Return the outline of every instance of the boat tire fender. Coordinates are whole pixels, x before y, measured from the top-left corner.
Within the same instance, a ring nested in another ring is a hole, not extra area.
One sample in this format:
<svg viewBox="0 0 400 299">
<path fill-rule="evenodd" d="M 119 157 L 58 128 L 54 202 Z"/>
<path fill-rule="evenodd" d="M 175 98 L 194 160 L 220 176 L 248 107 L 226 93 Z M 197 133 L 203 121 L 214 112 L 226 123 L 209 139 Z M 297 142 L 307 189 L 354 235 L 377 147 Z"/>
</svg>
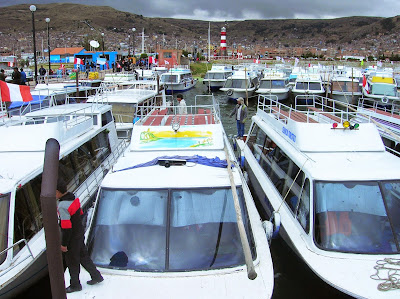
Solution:
<svg viewBox="0 0 400 299">
<path fill-rule="evenodd" d="M 233 89 L 228 89 L 226 93 L 229 97 L 230 96 L 233 94 Z"/>
<path fill-rule="evenodd" d="M 389 100 L 388 97 L 384 96 L 386 97 L 384 97 L 381 99 L 382 103 L 387 104 Z"/>
<path fill-rule="evenodd" d="M 279 212 L 274 211 L 269 221 L 273 223 L 273 231 L 272 238 L 276 238 L 278 236 L 280 228 L 281 222 L 281 217 L 279 213 Z"/>
</svg>

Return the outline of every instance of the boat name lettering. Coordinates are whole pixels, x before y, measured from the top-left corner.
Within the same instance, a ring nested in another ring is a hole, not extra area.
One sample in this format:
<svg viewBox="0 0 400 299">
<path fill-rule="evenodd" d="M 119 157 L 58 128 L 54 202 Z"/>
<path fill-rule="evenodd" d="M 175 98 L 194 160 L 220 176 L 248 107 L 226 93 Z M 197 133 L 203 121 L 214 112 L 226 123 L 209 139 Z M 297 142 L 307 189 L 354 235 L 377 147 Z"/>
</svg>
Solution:
<svg viewBox="0 0 400 299">
<path fill-rule="evenodd" d="M 296 135 L 294 134 L 290 131 L 284 127 L 282 129 L 282 133 L 289 137 L 293 142 L 296 142 Z"/>
</svg>

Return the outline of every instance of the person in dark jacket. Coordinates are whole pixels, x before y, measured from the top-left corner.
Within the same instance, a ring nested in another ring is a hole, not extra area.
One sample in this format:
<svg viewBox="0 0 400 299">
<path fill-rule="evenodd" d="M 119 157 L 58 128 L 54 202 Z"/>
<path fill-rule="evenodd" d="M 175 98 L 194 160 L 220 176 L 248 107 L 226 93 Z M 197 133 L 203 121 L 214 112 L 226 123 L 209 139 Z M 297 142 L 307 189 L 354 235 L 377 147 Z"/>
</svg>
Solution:
<svg viewBox="0 0 400 299">
<path fill-rule="evenodd" d="M 5 81 L 6 77 L 4 69 L 1 69 L 0 72 L 0 79 L 1 81 Z"/>
<path fill-rule="evenodd" d="M 21 74 L 16 66 L 15 68 L 14 66 L 14 70 L 12 74 L 12 83 L 14 84 L 18 84 L 18 86 L 21 82 Z"/>
<path fill-rule="evenodd" d="M 70 274 L 70 286 L 66 288 L 66 292 L 70 293 L 82 290 L 82 286 L 79 279 L 80 269 L 81 264 L 89 273 L 91 277 L 91 280 L 87 281 L 87 284 L 92 285 L 102 282 L 103 278 L 90 258 L 84 242 L 84 228 L 82 222 L 82 215 L 83 213 L 80 204 L 79 198 L 75 198 L 74 193 L 68 192 L 65 182 L 60 178 L 57 183 L 56 197 L 58 200 L 58 211 L 60 219 L 61 233 L 61 250 L 64 254 L 65 262 Z"/>
<path fill-rule="evenodd" d="M 237 104 L 233 110 L 230 115 L 231 116 L 236 115 L 235 119 L 237 120 L 237 128 L 238 134 L 237 138 L 242 139 L 243 139 L 245 124 L 247 117 L 248 112 L 247 111 L 247 107 L 244 103 L 244 99 L 240 96 L 237 100 Z"/>
</svg>

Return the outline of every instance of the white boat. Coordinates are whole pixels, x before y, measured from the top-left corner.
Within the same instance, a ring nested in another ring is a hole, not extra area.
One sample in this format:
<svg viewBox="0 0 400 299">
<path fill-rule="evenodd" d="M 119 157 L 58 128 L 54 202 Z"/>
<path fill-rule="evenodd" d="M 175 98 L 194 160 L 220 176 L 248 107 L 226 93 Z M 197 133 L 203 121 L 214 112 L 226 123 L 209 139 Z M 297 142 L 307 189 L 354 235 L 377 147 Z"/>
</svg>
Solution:
<svg viewBox="0 0 400 299">
<path fill-rule="evenodd" d="M 207 71 L 203 80 L 203 84 L 205 85 L 207 89 L 212 91 L 216 91 L 223 87 L 225 82 L 227 78 L 231 76 L 233 72 L 233 69 L 231 65 L 223 65 L 213 64 L 210 70 Z"/>
<path fill-rule="evenodd" d="M 259 78 L 256 72 L 249 70 L 245 70 L 241 69 L 239 70 L 235 70 L 233 74 L 227 79 L 224 85 L 220 90 L 225 92 L 229 99 L 236 99 L 240 97 L 245 98 L 243 99 L 253 96 L 258 86 L 259 82 Z"/>
<path fill-rule="evenodd" d="M 40 199 L 43 167 L 46 141 L 50 138 L 56 138 L 60 145 L 59 177 L 63 178 L 68 184 L 68 190 L 75 193 L 81 200 L 82 207 L 86 210 L 91 203 L 102 179 L 125 148 L 124 142 L 118 141 L 110 105 L 95 105 L 81 103 L 65 105 L 53 106 L 19 116 L 13 116 L 6 122 L 0 123 L 0 133 L 2 137 L 0 145 L 0 156 L 2 161 L 0 169 L 0 211 L 1 215 L 0 236 L 0 298 L 11 298 L 30 287 L 47 274 L 46 245 L 42 217 Z"/>
<path fill-rule="evenodd" d="M 130 81 L 122 82 L 116 85 L 110 85 L 106 84 L 101 86 L 96 95 L 89 97 L 87 101 L 89 103 L 93 102 L 94 103 L 98 102 L 112 105 L 112 109 L 115 121 L 118 137 L 122 139 L 129 139 L 132 131 L 133 125 L 138 119 L 139 115 L 147 114 L 153 106 L 157 106 L 166 101 L 165 95 L 165 91 L 158 81 L 150 80 L 139 80 L 135 81 Z M 139 105 L 142 107 L 146 107 L 146 109 L 138 110 Z"/>
<path fill-rule="evenodd" d="M 299 95 L 315 95 L 324 96 L 326 92 L 320 75 L 318 74 L 304 74 L 302 75 L 297 75 L 294 86 L 293 87 L 291 91 L 294 97 L 298 96 Z"/>
<path fill-rule="evenodd" d="M 134 293 L 137 298 L 270 298 L 273 290 L 273 267 L 266 234 L 243 175 L 237 164 L 219 117 L 217 104 L 212 105 L 206 104 L 213 96 L 203 96 L 195 100 L 204 104 L 187 107 L 189 114 L 181 115 L 175 114 L 175 107 L 159 107 L 135 124 L 130 146 L 102 182 L 87 237 L 87 243 L 91 257 L 104 278 L 103 282 L 94 286 L 83 284 L 82 291 L 69 294 L 67 298 L 130 298 Z M 252 280 L 248 278 L 250 271 L 246 269 L 246 259 L 251 270 L 253 264 L 257 277 Z M 240 240 L 249 240 L 248 261 L 243 249 L 247 245 Z M 89 274 L 82 270 L 79 278 L 86 282 Z M 239 209 L 244 225 L 238 224 L 237 215 Z M 231 160 L 235 167 L 230 168 Z M 64 280 L 69 279 L 67 272 Z"/>
<path fill-rule="evenodd" d="M 362 94 L 358 79 L 354 79 L 344 76 L 333 76 L 329 86 L 330 91 L 329 92 L 332 99 L 340 101 L 346 103 L 353 104 L 353 105 L 357 103 Z"/>
<path fill-rule="evenodd" d="M 253 193 L 266 217 L 280 220 L 281 227 L 280 234 L 283 238 L 315 274 L 328 284 L 349 295 L 359 298 L 399 298 L 398 290 L 382 292 L 378 288 L 391 287 L 387 271 L 379 272 L 381 280 L 378 279 L 375 267 L 385 259 L 400 260 L 400 172 L 400 159 L 386 151 L 378 131 L 373 123 L 355 124 L 352 120 L 345 122 L 348 116 L 345 110 L 338 114 L 323 109 L 323 101 L 319 106 L 313 105 L 291 108 L 273 100 L 260 97 L 257 114 L 252 117 L 252 122 L 246 142 L 238 141 L 244 161 L 244 166 L 254 191 Z"/>
<path fill-rule="evenodd" d="M 167 94 L 171 94 L 179 92 L 183 92 L 188 90 L 194 87 L 198 80 L 193 78 L 190 68 L 187 66 L 176 66 L 178 67 L 171 68 L 166 72 L 162 73 L 160 77 L 160 81 L 165 87 Z"/>
<path fill-rule="evenodd" d="M 384 73 L 374 73 L 367 77 L 364 77 L 363 82 L 362 92 L 364 97 L 372 101 L 378 101 L 383 104 L 387 104 L 389 105 L 393 103 L 399 103 L 400 99 L 399 94 L 397 90 L 397 84 L 392 74 Z"/>
<path fill-rule="evenodd" d="M 264 76 L 261 80 L 258 88 L 255 92 L 262 95 L 269 95 L 275 97 L 278 101 L 284 100 L 288 98 L 290 89 L 289 86 L 289 82 L 288 77 L 283 72 L 271 73 L 269 72 L 264 74 Z"/>
</svg>

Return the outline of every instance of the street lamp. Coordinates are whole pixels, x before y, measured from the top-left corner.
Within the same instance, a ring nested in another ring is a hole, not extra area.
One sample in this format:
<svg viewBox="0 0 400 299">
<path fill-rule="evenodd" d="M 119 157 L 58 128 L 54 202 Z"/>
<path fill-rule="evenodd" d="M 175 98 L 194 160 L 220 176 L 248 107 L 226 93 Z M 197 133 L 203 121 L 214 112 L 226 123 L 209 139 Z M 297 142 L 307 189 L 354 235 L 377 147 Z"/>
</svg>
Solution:
<svg viewBox="0 0 400 299">
<path fill-rule="evenodd" d="M 101 33 L 102 39 L 102 43 L 103 57 L 104 59 L 104 33 L 103 32 Z"/>
<path fill-rule="evenodd" d="M 135 56 L 135 48 L 134 44 L 135 34 L 136 29 L 134 26 L 132 29 L 133 34 L 132 37 L 132 42 L 133 52 L 133 56 Z"/>
<path fill-rule="evenodd" d="M 50 61 L 50 41 L 49 30 L 49 26 L 50 18 L 46 18 L 45 20 L 47 24 L 47 29 L 48 45 L 48 57 L 49 71 L 48 78 L 50 79 L 51 62 Z"/>
<path fill-rule="evenodd" d="M 33 39 L 34 55 L 34 59 L 35 73 L 34 77 L 35 79 L 35 83 L 38 84 L 37 73 L 37 66 L 36 49 L 35 32 L 34 15 L 35 10 L 36 12 L 36 7 L 35 5 L 31 5 L 30 8 L 30 10 L 32 14 L 32 29 Z"/>
</svg>

